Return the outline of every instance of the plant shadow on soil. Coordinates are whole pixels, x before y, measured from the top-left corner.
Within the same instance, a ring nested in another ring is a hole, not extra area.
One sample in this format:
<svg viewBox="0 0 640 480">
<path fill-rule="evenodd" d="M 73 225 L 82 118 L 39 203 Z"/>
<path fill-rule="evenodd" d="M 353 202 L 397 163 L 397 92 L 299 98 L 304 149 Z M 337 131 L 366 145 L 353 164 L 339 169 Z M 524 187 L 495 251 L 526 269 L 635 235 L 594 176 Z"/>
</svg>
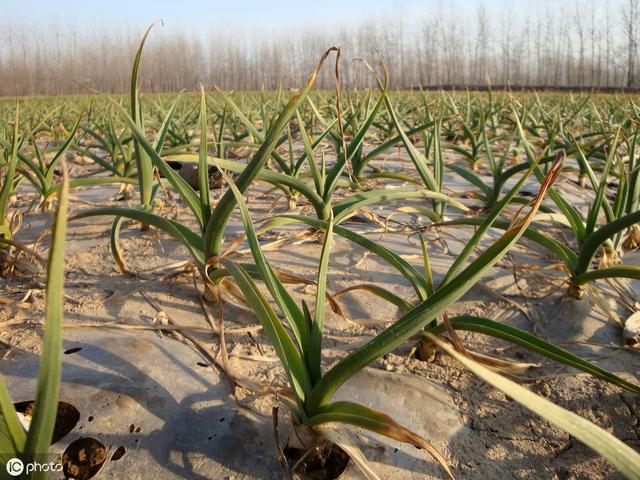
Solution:
<svg viewBox="0 0 640 480">
<path fill-rule="evenodd" d="M 116 463 L 104 468 L 130 479 L 137 474 L 146 479 L 156 474 L 165 479 L 168 472 L 178 477 L 199 478 L 217 478 L 215 470 L 253 476 L 276 469 L 274 444 L 267 442 L 270 421 L 248 413 L 234 402 L 227 380 L 211 381 L 218 377 L 210 374 L 206 376 L 189 367 L 175 356 L 175 344 L 164 345 L 160 342 L 108 334 L 100 340 L 110 346 L 104 348 L 90 341 L 66 342 L 65 348 L 82 346 L 82 350 L 64 359 L 61 397 L 81 410 L 81 421 L 78 428 L 68 436 L 68 442 L 84 435 L 94 436 L 114 451 L 121 446 L 128 452 L 137 451 L 136 455 L 127 455 Z M 16 350 L 11 366 L 4 362 L 3 369 L 18 401 L 29 395 L 35 386 L 38 358 L 30 353 Z M 136 367 L 134 359 L 153 354 L 154 362 L 145 362 L 145 369 Z M 203 458 L 212 471 L 202 470 Z M 118 354 L 124 350 L 126 355 Z"/>
</svg>

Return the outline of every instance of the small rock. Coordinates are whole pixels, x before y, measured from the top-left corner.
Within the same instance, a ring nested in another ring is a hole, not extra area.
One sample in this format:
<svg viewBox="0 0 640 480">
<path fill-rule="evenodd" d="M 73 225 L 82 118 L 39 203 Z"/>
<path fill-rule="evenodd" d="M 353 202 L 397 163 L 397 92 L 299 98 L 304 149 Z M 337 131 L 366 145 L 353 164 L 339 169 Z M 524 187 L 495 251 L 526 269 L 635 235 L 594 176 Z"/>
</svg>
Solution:
<svg viewBox="0 0 640 480">
<path fill-rule="evenodd" d="M 628 318 L 625 323 L 623 336 L 625 345 L 640 350 L 640 311 L 637 311 Z"/>
</svg>

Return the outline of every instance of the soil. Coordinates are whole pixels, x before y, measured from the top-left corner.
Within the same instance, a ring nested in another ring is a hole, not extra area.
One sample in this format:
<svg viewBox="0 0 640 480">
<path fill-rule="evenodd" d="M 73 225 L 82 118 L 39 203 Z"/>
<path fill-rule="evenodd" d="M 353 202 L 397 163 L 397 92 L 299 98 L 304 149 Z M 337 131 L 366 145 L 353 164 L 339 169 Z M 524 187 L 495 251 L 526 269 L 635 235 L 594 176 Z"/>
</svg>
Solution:
<svg viewBox="0 0 640 480">
<path fill-rule="evenodd" d="M 80 418 L 80 414 L 77 408 L 66 402 L 59 402 L 54 430 L 51 442 L 51 444 L 55 444 L 63 438 L 73 430 L 77 424 Z M 23 414 L 30 422 L 33 415 L 35 403 L 34 401 L 16 403 L 14 406 L 17 412 Z"/>
<path fill-rule="evenodd" d="M 224 376 L 196 352 L 187 354 L 188 342 L 180 335 L 131 329 L 130 325 L 151 326 L 170 318 L 213 351 L 218 351 L 218 335 L 210 328 L 193 285 L 193 273 L 170 267 L 189 258 L 187 252 L 176 242 L 155 229 L 143 233 L 133 221 L 122 226 L 121 243 L 129 269 L 141 275 L 136 277 L 120 274 L 109 252 L 110 217 L 98 217 L 69 223 L 65 265 L 65 363 L 90 356 L 88 338 L 107 349 L 121 341 L 123 351 L 135 352 L 136 368 L 149 379 L 134 382 L 160 381 L 155 349 L 157 345 L 176 345 L 172 362 L 198 382 L 224 382 Z M 480 479 L 493 478 L 588 479 L 621 477 L 612 466 L 575 439 L 532 414 L 468 372 L 450 358 L 437 352 L 430 362 L 414 358 L 415 339 L 374 363 L 371 368 L 435 385 L 449 401 L 448 407 L 459 419 L 452 434 L 434 440 L 457 478 Z M 449 315 L 468 313 L 491 318 L 532 332 L 637 383 L 640 364 L 639 352 L 624 347 L 622 327 L 602 312 L 606 309 L 624 319 L 629 315 L 617 299 L 615 291 L 605 283 L 599 285 L 600 293 L 588 292 L 581 301 L 567 298 L 565 279 L 554 258 L 530 242 L 522 242 L 449 311 Z M 640 398 L 594 378 L 563 367 L 518 347 L 476 334 L 459 334 L 467 348 L 493 356 L 537 365 L 515 377 L 533 391 L 607 429 L 635 449 L 640 450 Z M 27 376 L 31 389 L 38 372 L 35 360 L 27 373 L 15 374 L 22 358 L 34 358 L 41 350 L 45 269 L 24 255 L 0 288 L 0 369 L 15 392 Z M 251 313 L 237 300 L 227 294 L 223 310 L 231 370 L 234 374 L 271 387 L 287 385 L 274 352 Z M 400 317 L 398 309 L 365 292 L 352 291 L 338 298 L 349 319 L 328 312 L 324 353 L 325 369 Z M 413 302 L 416 298 L 406 281 L 382 261 L 336 235 L 330 265 L 329 292 L 335 292 L 358 283 L 376 283 Z M 396 460 L 397 447 L 384 447 L 379 437 L 363 435 L 362 451 L 385 478 L 445 478 L 427 454 L 411 452 L 411 461 Z M 348 227 L 386 245 L 420 268 L 420 247 L 417 237 L 401 225 L 415 222 L 408 214 L 394 212 L 389 231 L 371 222 L 348 221 Z M 299 238 L 266 252 L 273 265 L 290 274 L 314 280 L 321 245 L 313 238 Z M 425 230 L 435 281 L 440 281 L 472 232 L 468 226 Z M 158 465 L 153 472 L 157 479 L 185 477 L 208 478 L 268 478 L 258 471 L 243 470 L 242 463 L 214 457 L 225 466 L 224 475 L 198 470 L 198 464 L 183 450 L 181 468 L 166 470 L 163 458 L 174 458 L 175 450 L 152 454 Z M 85 430 L 97 429 L 98 421 L 86 420 L 99 406 L 102 415 L 117 416 L 118 408 L 133 407 L 156 413 L 154 403 L 141 393 L 118 397 L 117 402 L 101 401 L 93 389 L 92 397 L 80 406 Z M 30 246 L 43 234 L 38 249 L 46 250 L 50 213 L 25 212 L 35 198 L 30 191 L 19 191 L 19 206 L 25 211 L 24 224 L 15 239 Z M 289 210 L 287 199 L 258 182 L 247 194 L 254 222 Z M 273 436 L 271 422 L 272 408 L 279 404 L 276 397 L 253 395 L 239 390 L 235 413 L 247 408 L 261 421 L 259 438 Z M 73 190 L 72 213 L 97 205 L 124 205 L 113 199 L 118 188 L 102 186 Z M 233 441 L 233 447 L 253 468 L 274 471 L 275 447 L 267 444 L 260 455 L 250 437 Z M 81 449 L 67 454 L 91 471 L 115 451 L 125 452 L 125 436 L 105 430 L 105 452 L 80 459 Z M 154 433 L 144 428 L 130 433 L 142 441 L 126 444 L 126 456 L 113 455 L 99 478 L 115 465 L 124 465 L 156 447 L 144 438 Z M 191 214 L 179 200 L 164 199 L 163 214 L 187 223 Z M 567 177 L 557 187 L 577 204 L 586 205 L 587 199 Z M 472 188 L 451 174 L 445 181 L 452 193 L 462 197 Z M 388 218 L 400 203 L 370 208 L 364 218 Z M 428 400 L 411 406 L 426 425 L 434 421 Z M 313 299 L 313 286 L 287 285 L 298 299 Z M 291 227 L 264 234 L 264 244 L 291 237 Z M 383 160 L 385 167 L 407 168 L 408 160 L 393 153 Z M 108 388 L 97 372 L 92 386 L 90 373 L 86 373 L 87 382 L 76 390 Z M 226 235 L 229 241 L 243 231 L 236 214 Z M 560 227 L 545 227 L 545 231 L 561 238 L 568 236 Z M 231 257 L 243 261 L 251 261 L 246 250 Z M 99 367 L 119 369 L 118 357 L 107 357 L 113 364 Z M 158 313 L 141 293 L 161 307 L 166 317 Z M 351 464 L 345 473 L 346 478 L 358 478 Z M 177 395 L 173 406 L 177 417 L 182 404 Z M 210 315 L 217 320 L 218 307 L 209 305 Z M 199 462 L 211 455 L 197 448 Z M 135 418 L 120 422 L 124 432 Z M 388 413 L 402 415 L 403 405 L 397 405 L 397 411 Z M 62 397 L 74 394 L 63 386 Z M 376 395 L 377 385 L 371 385 L 373 399 Z M 467 198 L 463 201 L 471 206 L 475 200 Z M 313 215 L 307 206 L 298 209 Z M 534 182 L 524 187 L 535 191 Z"/>
<path fill-rule="evenodd" d="M 65 478 L 72 478 L 76 480 L 87 480 L 94 477 L 99 471 L 106 460 L 107 456 L 107 451 L 104 445 L 96 439 L 86 437 L 73 442 L 65 451 L 62 458 L 62 462 L 64 470 Z"/>
<path fill-rule="evenodd" d="M 283 452 L 291 468 L 294 469 L 295 473 L 309 480 L 333 480 L 339 478 L 346 468 L 349 462 L 349 458 L 348 454 L 335 444 L 330 444 L 323 447 L 317 447 L 310 453 L 305 449 L 301 449 L 293 448 L 288 446 L 284 448 Z"/>
</svg>

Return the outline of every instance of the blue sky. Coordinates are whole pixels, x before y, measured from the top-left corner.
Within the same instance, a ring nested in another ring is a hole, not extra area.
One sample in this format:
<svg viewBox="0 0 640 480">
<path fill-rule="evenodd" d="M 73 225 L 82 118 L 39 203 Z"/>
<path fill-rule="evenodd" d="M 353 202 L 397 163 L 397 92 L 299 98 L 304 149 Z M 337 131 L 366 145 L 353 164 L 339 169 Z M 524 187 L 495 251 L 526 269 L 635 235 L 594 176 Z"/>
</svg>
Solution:
<svg viewBox="0 0 640 480">
<path fill-rule="evenodd" d="M 401 14 L 409 18 L 417 13 L 426 12 L 436 8 L 439 0 L 273 0 L 158 0 L 151 2 L 131 0 L 108 0 L 101 2 L 89 2 L 82 0 L 2 0 L 3 12 L 11 23 L 47 24 L 52 22 L 90 26 L 95 25 L 114 25 L 141 28 L 159 18 L 163 19 L 167 27 L 193 28 L 199 31 L 209 31 L 215 26 L 231 27 L 237 25 L 251 27 L 286 28 L 290 23 L 315 24 L 332 23 L 348 24 L 351 19 L 364 17 L 368 15 Z M 474 9 L 481 0 L 456 0 L 457 7 L 463 9 Z M 500 4 L 502 0 L 484 0 L 485 5 Z M 514 4 L 527 4 L 527 0 L 507 0 Z M 441 3 L 449 6 L 450 1 Z"/>
</svg>

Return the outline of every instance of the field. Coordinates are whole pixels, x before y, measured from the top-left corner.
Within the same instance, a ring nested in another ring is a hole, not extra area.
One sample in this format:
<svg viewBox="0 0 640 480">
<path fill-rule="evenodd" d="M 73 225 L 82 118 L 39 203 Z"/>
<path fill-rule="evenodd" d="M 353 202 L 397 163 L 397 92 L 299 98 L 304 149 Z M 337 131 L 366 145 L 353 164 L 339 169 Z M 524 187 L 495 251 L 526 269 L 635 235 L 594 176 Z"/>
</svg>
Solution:
<svg viewBox="0 0 640 480">
<path fill-rule="evenodd" d="M 640 338 L 640 102 L 631 95 L 388 91 L 383 73 L 372 90 L 315 91 L 315 71 L 299 91 L 144 94 L 138 90 L 138 57 L 133 69 L 130 94 L 4 99 L 0 101 L 0 269 L 1 385 L 0 460 L 7 465 L 12 457 L 60 465 L 66 478 L 449 478 L 640 478 L 639 396 Z"/>
</svg>

